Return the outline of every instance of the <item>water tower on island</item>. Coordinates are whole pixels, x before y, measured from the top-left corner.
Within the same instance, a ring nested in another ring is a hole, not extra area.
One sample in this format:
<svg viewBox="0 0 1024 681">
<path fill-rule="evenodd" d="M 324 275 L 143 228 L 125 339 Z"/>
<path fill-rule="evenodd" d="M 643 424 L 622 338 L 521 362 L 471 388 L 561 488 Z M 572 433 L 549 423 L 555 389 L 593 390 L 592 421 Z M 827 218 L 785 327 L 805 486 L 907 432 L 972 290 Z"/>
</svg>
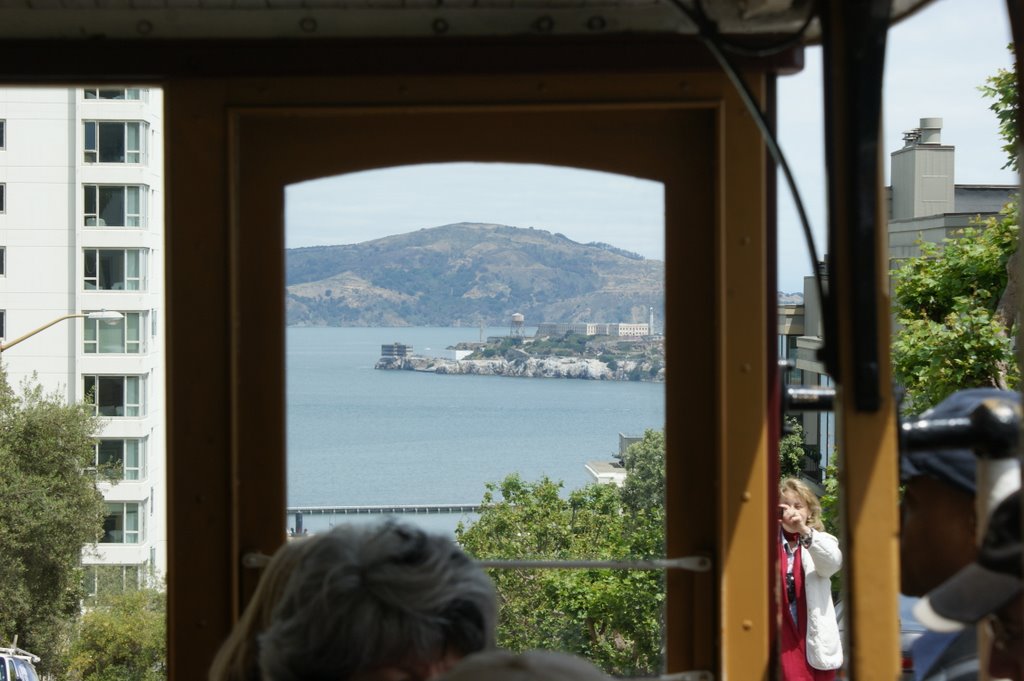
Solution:
<svg viewBox="0 0 1024 681">
<path fill-rule="evenodd" d="M 518 312 L 512 314 L 511 319 L 510 331 L 509 334 L 510 338 L 523 338 L 524 329 L 523 331 L 524 323 L 524 315 Z"/>
</svg>

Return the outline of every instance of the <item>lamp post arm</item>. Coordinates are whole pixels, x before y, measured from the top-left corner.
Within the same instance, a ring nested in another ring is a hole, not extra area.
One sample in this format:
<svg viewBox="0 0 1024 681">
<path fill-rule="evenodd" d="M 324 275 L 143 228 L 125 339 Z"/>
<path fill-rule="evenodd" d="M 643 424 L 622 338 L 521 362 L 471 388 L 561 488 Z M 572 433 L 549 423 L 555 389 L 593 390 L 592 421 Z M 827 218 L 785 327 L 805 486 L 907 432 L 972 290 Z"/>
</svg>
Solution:
<svg viewBox="0 0 1024 681">
<path fill-rule="evenodd" d="M 88 317 L 88 314 L 68 314 L 57 318 L 44 325 L 8 342 L 0 344 L 0 353 L 19 343 L 64 320 L 81 317 L 82 318 Z"/>
</svg>

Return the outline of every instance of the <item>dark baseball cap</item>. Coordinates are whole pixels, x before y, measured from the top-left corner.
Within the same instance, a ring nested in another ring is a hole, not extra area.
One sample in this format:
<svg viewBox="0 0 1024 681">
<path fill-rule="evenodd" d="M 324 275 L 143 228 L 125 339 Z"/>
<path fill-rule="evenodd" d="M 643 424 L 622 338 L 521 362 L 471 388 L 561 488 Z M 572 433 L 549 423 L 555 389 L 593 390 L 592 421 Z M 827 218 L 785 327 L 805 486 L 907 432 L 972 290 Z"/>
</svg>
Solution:
<svg viewBox="0 0 1024 681">
<path fill-rule="evenodd" d="M 967 448 L 952 448 L 908 452 L 900 451 L 900 478 L 903 483 L 920 476 L 927 476 L 940 480 L 972 495 L 976 494 L 975 473 L 977 459 L 973 451 Z M 976 388 L 961 390 L 951 395 L 937 405 L 921 414 L 918 419 L 969 417 L 986 399 L 999 399 L 1012 401 L 1016 404 L 1020 404 L 1020 396 L 1019 392 L 990 388 Z"/>
<path fill-rule="evenodd" d="M 1021 492 L 1018 490 L 1002 501 L 993 511 L 976 561 L 966 566 L 919 601 L 913 611 L 918 620 L 930 629 L 937 631 L 956 631 L 969 624 L 973 624 L 1007 604 L 1023 590 L 1021 554 Z"/>
</svg>

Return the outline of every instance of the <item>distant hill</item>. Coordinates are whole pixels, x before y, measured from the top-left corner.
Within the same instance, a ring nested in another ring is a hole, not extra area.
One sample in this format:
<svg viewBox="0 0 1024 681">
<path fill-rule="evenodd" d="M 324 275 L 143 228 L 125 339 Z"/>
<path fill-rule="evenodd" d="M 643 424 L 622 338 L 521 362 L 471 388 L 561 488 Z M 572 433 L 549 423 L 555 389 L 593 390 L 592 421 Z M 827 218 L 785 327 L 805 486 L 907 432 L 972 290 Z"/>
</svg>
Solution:
<svg viewBox="0 0 1024 681">
<path fill-rule="evenodd" d="M 652 305 L 659 320 L 663 318 L 664 294 L 664 264 L 603 243 L 582 244 L 544 230 L 489 224 L 459 223 L 391 236 L 358 244 L 287 249 L 286 256 L 287 324 L 309 326 L 399 326 L 504 325 L 515 311 L 524 314 L 528 327 L 543 322 L 647 322 Z"/>
</svg>

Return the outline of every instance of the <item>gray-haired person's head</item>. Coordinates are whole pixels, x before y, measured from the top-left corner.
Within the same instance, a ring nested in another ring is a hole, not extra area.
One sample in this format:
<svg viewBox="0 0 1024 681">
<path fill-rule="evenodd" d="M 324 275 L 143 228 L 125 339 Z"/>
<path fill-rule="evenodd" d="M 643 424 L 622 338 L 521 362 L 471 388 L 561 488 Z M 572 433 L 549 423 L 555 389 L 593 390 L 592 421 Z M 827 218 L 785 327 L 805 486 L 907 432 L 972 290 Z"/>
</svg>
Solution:
<svg viewBox="0 0 1024 681">
<path fill-rule="evenodd" d="M 425 665 L 450 656 L 459 657 L 494 646 L 497 604 L 493 584 L 483 571 L 460 550 L 450 537 L 430 534 L 407 524 L 391 522 L 381 524 L 340 526 L 321 536 L 293 572 L 270 625 L 260 638 L 259 664 L 266 681 L 341 681 L 361 677 L 384 667 Z"/>
</svg>

